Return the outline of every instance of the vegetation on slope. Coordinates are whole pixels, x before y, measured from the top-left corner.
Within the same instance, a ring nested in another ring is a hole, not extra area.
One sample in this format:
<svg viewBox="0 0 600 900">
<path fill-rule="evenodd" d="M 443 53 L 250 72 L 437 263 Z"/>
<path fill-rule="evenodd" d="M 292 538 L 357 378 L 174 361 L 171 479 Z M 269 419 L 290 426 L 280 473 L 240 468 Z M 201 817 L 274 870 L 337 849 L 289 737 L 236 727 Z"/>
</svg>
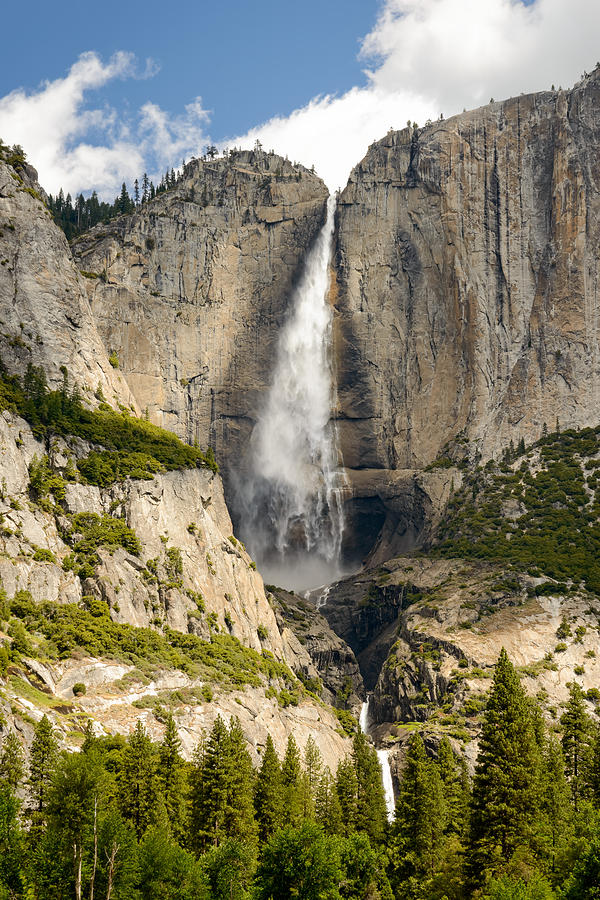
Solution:
<svg viewBox="0 0 600 900">
<path fill-rule="evenodd" d="M 593 593 L 600 593 L 600 427 L 577 431 L 573 430 L 547 435 L 530 448 L 520 447 L 517 452 L 509 451 L 500 465 L 491 462 L 468 473 L 463 485 L 451 499 L 432 551 L 433 555 L 506 561 L 517 569 L 571 583 L 575 587 L 583 586 Z"/>
<path fill-rule="evenodd" d="M 134 417 L 125 409 L 118 412 L 102 401 L 96 410 L 85 407 L 77 390 L 69 390 L 67 370 L 63 368 L 63 386 L 58 390 L 48 390 L 44 369 L 30 364 L 22 383 L 18 376 L 9 375 L 0 361 L 0 410 L 7 409 L 26 419 L 39 439 L 57 435 L 67 437 L 74 436 L 103 447 L 104 451 L 94 450 L 78 463 L 79 472 L 87 482 L 104 486 L 127 477 L 152 477 L 155 472 L 185 468 L 207 467 L 217 472 L 217 466 L 211 448 L 205 454 L 198 448 L 184 443 L 175 435 L 145 420 Z"/>
</svg>

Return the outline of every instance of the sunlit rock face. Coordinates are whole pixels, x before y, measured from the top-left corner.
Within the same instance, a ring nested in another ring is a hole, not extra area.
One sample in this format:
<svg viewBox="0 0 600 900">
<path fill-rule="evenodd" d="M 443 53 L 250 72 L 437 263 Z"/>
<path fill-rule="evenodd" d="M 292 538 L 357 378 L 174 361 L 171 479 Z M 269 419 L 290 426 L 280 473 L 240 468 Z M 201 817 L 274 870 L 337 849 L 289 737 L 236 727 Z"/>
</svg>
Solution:
<svg viewBox="0 0 600 900">
<path fill-rule="evenodd" d="M 147 410 L 151 420 L 202 446 L 212 444 L 225 475 L 240 463 L 273 370 L 278 332 L 285 318 L 289 299 L 305 258 L 324 221 L 328 190 L 318 176 L 271 153 L 239 151 L 223 159 L 190 161 L 178 186 L 133 213 L 90 230 L 75 242 L 74 255 L 81 270 L 102 274 L 102 278 L 87 279 L 91 305 L 104 344 L 118 355 L 119 368 L 142 410 Z"/>
<path fill-rule="evenodd" d="M 467 452 L 465 437 L 487 458 L 512 441 L 538 439 L 544 425 L 581 426 L 600 420 L 599 282 L 600 196 L 600 69 L 570 90 L 516 97 L 421 128 L 392 132 L 374 145 L 353 171 L 339 202 L 336 236 L 336 357 L 341 415 L 339 430 L 345 464 L 352 469 L 419 468 L 433 461 L 450 441 L 457 457 Z"/>
</svg>

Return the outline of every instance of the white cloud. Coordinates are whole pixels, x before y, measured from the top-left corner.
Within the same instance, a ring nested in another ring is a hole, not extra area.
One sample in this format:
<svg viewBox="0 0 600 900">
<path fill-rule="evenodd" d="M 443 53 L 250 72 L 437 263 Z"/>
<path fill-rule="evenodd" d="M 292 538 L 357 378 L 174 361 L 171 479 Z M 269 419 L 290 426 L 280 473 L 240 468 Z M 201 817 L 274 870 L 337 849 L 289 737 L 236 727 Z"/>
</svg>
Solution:
<svg viewBox="0 0 600 900">
<path fill-rule="evenodd" d="M 172 118 L 155 104 L 146 103 L 132 120 L 123 120 L 112 107 L 85 109 L 86 93 L 100 89 L 115 78 L 148 78 L 157 71 L 150 59 L 140 73 L 134 55 L 121 51 L 104 64 L 96 53 L 83 53 L 64 78 L 44 83 L 38 90 L 28 94 L 20 88 L 0 99 L 0 135 L 5 143 L 20 143 L 39 172 L 41 183 L 49 192 L 56 193 L 60 187 L 73 193 L 95 187 L 100 195 L 112 200 L 123 179 L 130 183 L 145 170 L 154 174 L 181 162 L 181 158 L 196 153 L 205 139 L 204 132 L 207 116 L 199 98 L 187 106 L 183 116 Z"/>
<path fill-rule="evenodd" d="M 428 118 L 451 114 L 487 102 L 491 96 L 500 99 L 523 92 L 573 85 L 585 68 L 592 69 L 600 52 L 596 44 L 600 25 L 600 3 L 595 0 L 536 0 L 527 7 L 521 0 L 385 0 L 372 31 L 363 41 L 362 56 L 367 66 L 365 87 L 356 87 L 341 96 L 320 96 L 288 116 L 276 117 L 227 143 L 250 147 L 258 137 L 265 146 L 309 166 L 313 164 L 332 189 L 344 185 L 350 168 L 361 159 L 370 143 L 382 137 L 390 127 L 402 128 L 408 119 L 422 123 Z M 95 53 L 83 54 L 64 78 L 45 84 L 36 92 L 15 91 L 0 100 L 0 134 L 5 141 L 23 144 L 48 190 L 55 192 L 61 185 L 73 192 L 94 186 L 106 196 L 113 196 L 123 178 L 130 181 L 144 170 L 155 173 L 180 162 L 182 157 L 197 153 L 207 141 L 208 117 L 199 98 L 187 106 L 180 117 L 172 117 L 153 103 L 146 103 L 136 116 L 124 121 L 112 107 L 86 108 L 86 93 L 99 89 L 115 78 L 148 77 L 155 71 L 151 61 L 140 76 L 132 54 L 118 53 L 105 65 Z"/>
<path fill-rule="evenodd" d="M 367 87 L 353 89 L 340 97 L 322 97 L 284 118 L 275 118 L 232 141 L 233 145 L 250 146 L 258 137 L 267 149 L 275 149 L 309 166 L 313 164 L 332 189 L 344 184 L 351 167 L 361 159 L 370 143 L 382 137 L 390 126 L 403 127 L 408 119 L 422 123 L 428 118 L 446 117 L 494 98 L 501 99 L 520 93 L 572 85 L 586 68 L 592 69 L 600 53 L 596 39 L 600 28 L 600 4 L 593 0 L 537 0 L 527 7 L 519 0 L 386 0 L 374 28 L 363 41 L 362 58 L 374 64 L 367 74 Z"/>
</svg>

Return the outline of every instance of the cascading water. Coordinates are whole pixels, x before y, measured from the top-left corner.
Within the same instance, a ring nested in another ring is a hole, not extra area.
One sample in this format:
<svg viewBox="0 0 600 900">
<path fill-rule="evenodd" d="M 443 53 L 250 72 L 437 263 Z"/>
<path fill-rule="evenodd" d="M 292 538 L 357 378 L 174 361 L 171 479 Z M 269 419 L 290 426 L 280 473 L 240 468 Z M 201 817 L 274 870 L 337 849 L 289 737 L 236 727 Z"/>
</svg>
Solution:
<svg viewBox="0 0 600 900">
<path fill-rule="evenodd" d="M 244 484 L 237 490 L 241 508 L 240 533 L 266 580 L 295 589 L 314 587 L 341 576 L 340 555 L 343 526 L 341 491 L 343 480 L 338 463 L 336 431 L 331 415 L 334 399 L 331 353 L 332 314 L 328 299 L 328 271 L 334 224 L 335 198 L 329 198 L 325 223 L 307 258 L 302 276 L 291 300 L 290 315 L 281 332 L 271 385 L 250 439 L 248 469 Z"/>
<path fill-rule="evenodd" d="M 382 770 L 382 780 L 388 821 L 392 822 L 395 812 L 395 799 L 393 783 L 389 759 L 389 751 L 382 749 L 375 750 Z M 359 717 L 359 725 L 362 732 L 367 735 L 369 731 L 369 708 L 371 696 L 369 693 L 367 699 L 362 705 Z"/>
</svg>

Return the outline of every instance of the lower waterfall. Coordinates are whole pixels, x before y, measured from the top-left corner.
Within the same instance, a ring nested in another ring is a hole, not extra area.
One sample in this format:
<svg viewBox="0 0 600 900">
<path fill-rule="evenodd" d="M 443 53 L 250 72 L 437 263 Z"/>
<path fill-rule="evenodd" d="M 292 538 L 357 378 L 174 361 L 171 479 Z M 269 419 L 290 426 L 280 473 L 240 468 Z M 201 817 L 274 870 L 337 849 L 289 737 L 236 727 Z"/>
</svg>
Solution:
<svg viewBox="0 0 600 900">
<path fill-rule="evenodd" d="M 339 466 L 336 429 L 331 414 L 335 399 L 331 352 L 332 313 L 328 300 L 329 266 L 334 225 L 335 198 L 329 198 L 325 223 L 307 258 L 301 278 L 291 299 L 289 315 L 280 335 L 271 384 L 251 436 L 248 454 L 248 470 L 237 492 L 241 514 L 239 531 L 266 581 L 295 589 L 313 588 L 341 577 L 340 555 L 343 527 L 341 492 L 343 477 Z"/>
<path fill-rule="evenodd" d="M 395 799 L 393 783 L 389 759 L 389 751 L 384 749 L 378 749 L 376 752 L 382 771 L 382 776 L 387 816 L 389 823 L 393 820 L 395 812 Z M 371 696 L 369 693 L 367 699 L 362 705 L 359 717 L 359 725 L 363 733 L 367 736 L 369 729 L 369 708 Z"/>
</svg>

